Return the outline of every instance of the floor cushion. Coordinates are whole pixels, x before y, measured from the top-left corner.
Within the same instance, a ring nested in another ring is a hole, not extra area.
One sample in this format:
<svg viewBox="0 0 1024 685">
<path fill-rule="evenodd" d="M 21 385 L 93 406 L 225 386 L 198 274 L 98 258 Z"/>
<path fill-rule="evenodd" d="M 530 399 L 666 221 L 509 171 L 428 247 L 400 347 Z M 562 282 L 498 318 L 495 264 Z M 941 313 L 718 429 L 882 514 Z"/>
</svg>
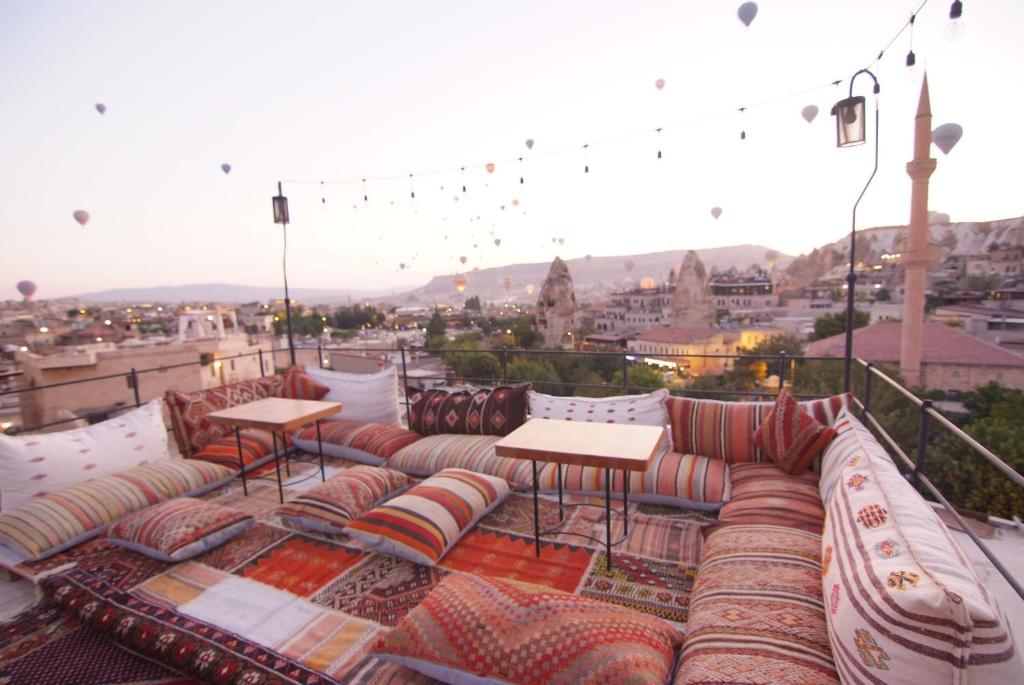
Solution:
<svg viewBox="0 0 1024 685">
<path fill-rule="evenodd" d="M 35 497 L 93 479 L 114 474 L 138 466 L 169 458 L 167 431 L 163 420 L 161 402 L 155 400 L 114 418 L 81 428 L 53 433 L 14 436 L 0 435 L 0 513 L 15 509 Z"/>
<path fill-rule="evenodd" d="M 343 406 L 342 415 L 337 415 L 338 419 L 388 425 L 399 425 L 400 419 L 397 367 L 390 366 L 373 373 L 352 373 L 323 369 L 316 366 L 306 365 L 302 368 L 308 376 L 330 389 L 321 399 L 325 401 L 340 402 Z"/>
<path fill-rule="evenodd" d="M 696 455 L 685 455 L 669 451 L 664 451 L 655 457 L 646 472 L 630 472 L 629 498 L 634 501 L 669 505 L 702 510 L 717 510 L 729 497 L 729 468 L 725 461 Z M 605 469 L 587 466 L 562 465 L 563 491 L 587 494 L 605 495 Z M 549 492 L 557 490 L 558 464 L 546 464 L 538 477 L 540 491 Z M 623 491 L 623 471 L 612 471 L 611 493 L 619 498 Z"/>
<path fill-rule="evenodd" d="M 686 636 L 673 685 L 693 685 L 702 683 L 757 685 L 839 684 L 830 649 L 821 584 L 821 536 L 791 528 L 763 525 L 736 525 L 716 530 L 707 537 L 690 602 Z"/>
<path fill-rule="evenodd" d="M 419 434 L 396 425 L 388 425 L 346 420 L 321 421 L 320 428 L 324 454 L 330 456 L 372 465 L 382 464 L 400 449 L 417 441 L 421 438 Z M 298 449 L 314 455 L 318 454 L 317 429 L 314 424 L 303 429 L 292 436 L 293 443 Z"/>
<path fill-rule="evenodd" d="M 287 523 L 306 529 L 329 533 L 342 533 L 349 523 L 380 502 L 407 488 L 410 484 L 410 478 L 405 474 L 394 470 L 365 465 L 358 465 L 332 477 L 277 508 L 274 513 Z"/>
<path fill-rule="evenodd" d="M 761 423 L 755 432 L 753 438 L 760 450 L 785 472 L 791 474 L 800 474 L 806 471 L 821 454 L 835 436 L 834 429 L 818 421 L 806 411 L 788 391 L 783 390 L 779 395 L 775 405 Z"/>
<path fill-rule="evenodd" d="M 503 478 L 515 487 L 532 484 L 532 465 L 530 461 L 500 457 L 495 454 L 494 446 L 501 438 L 497 436 L 480 436 L 445 434 L 425 437 L 402 448 L 388 460 L 388 466 L 414 476 L 429 476 L 447 468 L 460 468 Z"/>
<path fill-rule="evenodd" d="M 712 400 L 670 396 L 666 402 L 671 428 L 673 449 L 678 452 L 725 459 L 731 463 L 762 462 L 769 459 L 751 438 L 773 407 L 775 402 L 727 402 Z M 832 425 L 839 412 L 852 401 L 849 393 L 816 400 L 804 401 L 800 403 L 816 420 L 825 425 Z"/>
<path fill-rule="evenodd" d="M 446 469 L 425 480 L 404 493 L 372 509 L 350 523 L 345 531 L 352 539 L 383 552 L 429 566 L 435 566 L 458 540 L 481 518 L 502 502 L 509 492 L 509 486 L 503 479 L 459 469 Z"/>
<path fill-rule="evenodd" d="M 109 542 L 162 561 L 175 562 L 190 558 L 222 544 L 250 527 L 254 521 L 253 516 L 218 504 L 188 497 L 179 497 L 153 506 L 122 518 L 109 529 L 107 536 Z"/>
<path fill-rule="evenodd" d="M 236 475 L 237 470 L 198 460 L 167 459 L 162 461 L 70 487 L 32 500 L 16 510 L 0 515 L 0 564 L 8 565 L 47 557 L 97 535 L 121 517 L 174 497 L 200 494 L 221 486 Z"/>
<path fill-rule="evenodd" d="M 682 633 L 667 622 L 636 610 L 527 583 L 467 574 L 450 574 L 392 629 L 381 637 L 371 653 L 378 658 L 410 667 L 441 681 L 450 683 L 551 685 L 665 683 L 670 676 Z"/>
<path fill-rule="evenodd" d="M 861 442 L 861 449 L 844 461 L 830 499 L 823 541 L 823 591 L 829 599 L 829 630 L 837 667 L 844 682 L 882 681 L 893 684 L 974 683 L 996 684 L 1021 681 L 1024 664 L 1003 611 L 937 514 L 884 454 L 868 429 L 851 415 L 846 415 L 841 430 L 849 434 L 850 442 Z"/>
<path fill-rule="evenodd" d="M 274 442 L 272 434 L 267 430 L 253 428 L 243 428 L 241 432 L 242 454 L 243 462 L 248 473 L 249 468 L 261 465 L 273 458 L 273 448 Z M 238 441 L 234 431 L 228 435 L 213 439 L 200 450 L 191 455 L 192 459 L 202 460 L 232 468 L 239 468 L 239 454 Z M 280 444 L 282 435 L 278 435 L 278 450 L 281 455 L 287 448 L 287 443 L 283 450 Z"/>
<path fill-rule="evenodd" d="M 796 476 L 788 474 L 772 463 L 735 464 L 730 468 L 731 496 L 719 513 L 719 525 L 754 524 L 767 524 L 794 528 L 807 531 L 820 535 L 824 524 L 824 513 L 818 489 L 818 475 L 810 471 Z"/>
</svg>

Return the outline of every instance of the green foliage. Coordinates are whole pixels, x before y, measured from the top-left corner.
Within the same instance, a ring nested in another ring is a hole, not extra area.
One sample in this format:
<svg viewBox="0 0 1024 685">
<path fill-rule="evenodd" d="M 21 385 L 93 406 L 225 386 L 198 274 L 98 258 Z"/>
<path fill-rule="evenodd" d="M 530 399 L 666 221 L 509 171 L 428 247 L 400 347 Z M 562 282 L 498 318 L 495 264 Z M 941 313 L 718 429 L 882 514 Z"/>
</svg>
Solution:
<svg viewBox="0 0 1024 685">
<path fill-rule="evenodd" d="M 428 337 L 444 336 L 446 329 L 446 323 L 444 318 L 441 314 L 439 310 L 435 309 L 426 328 L 426 332 Z"/>
<path fill-rule="evenodd" d="M 501 361 L 494 355 L 488 352 L 469 349 L 448 351 L 444 355 L 445 364 L 455 373 L 456 377 L 468 379 L 478 383 L 491 382 L 500 382 L 502 377 Z"/>
<path fill-rule="evenodd" d="M 879 288 L 875 293 L 875 300 L 880 301 L 891 301 L 891 292 L 886 288 Z"/>
<path fill-rule="evenodd" d="M 508 362 L 508 377 L 510 382 L 518 382 L 529 381 L 533 383 L 533 388 L 538 391 L 550 394 L 562 394 L 562 380 L 557 371 L 549 361 L 521 356 L 516 356 Z"/>
<path fill-rule="evenodd" d="M 365 326 L 369 328 L 375 327 L 383 323 L 385 318 L 384 314 L 372 306 L 355 305 L 350 307 L 346 306 L 339 307 L 329 319 L 328 323 L 336 328 L 345 329 L 357 329 Z"/>
<path fill-rule="evenodd" d="M 965 289 L 972 291 L 990 291 L 999 287 L 1002 281 L 1002 277 L 995 274 L 990 274 L 986 275 L 970 275 L 965 278 Z"/>
<path fill-rule="evenodd" d="M 581 383 L 583 387 L 575 387 L 574 396 L 587 397 L 605 397 L 617 394 L 621 391 L 613 386 L 608 386 L 606 380 L 596 371 L 590 371 L 583 378 Z M 607 386 L 605 387 L 587 387 L 589 386 Z"/>
<path fill-rule="evenodd" d="M 845 332 L 846 326 L 846 312 L 836 312 L 823 315 L 815 320 L 814 331 L 810 337 L 810 341 L 815 341 Z M 870 315 L 866 312 L 858 310 L 854 310 L 854 329 L 868 325 L 870 321 Z"/>
<path fill-rule="evenodd" d="M 625 394 L 646 393 L 666 386 L 660 371 L 644 364 L 635 364 L 627 368 Z M 616 388 L 622 388 L 623 384 L 622 371 L 616 371 L 610 384 Z"/>
<path fill-rule="evenodd" d="M 480 312 L 482 308 L 479 296 L 473 296 L 465 300 L 464 309 Z"/>
</svg>

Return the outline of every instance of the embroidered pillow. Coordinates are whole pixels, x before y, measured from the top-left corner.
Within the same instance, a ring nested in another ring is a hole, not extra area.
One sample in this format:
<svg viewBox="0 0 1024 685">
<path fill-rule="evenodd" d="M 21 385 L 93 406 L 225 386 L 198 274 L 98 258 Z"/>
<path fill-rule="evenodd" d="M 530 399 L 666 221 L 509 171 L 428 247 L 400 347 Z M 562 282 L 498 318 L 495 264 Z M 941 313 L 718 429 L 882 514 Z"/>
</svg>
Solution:
<svg viewBox="0 0 1024 685">
<path fill-rule="evenodd" d="M 364 374 L 343 372 L 324 369 L 315 366 L 307 365 L 302 368 L 308 377 L 330 388 L 322 400 L 340 402 L 343 406 L 343 414 L 334 418 L 340 419 L 396 426 L 400 424 L 400 405 L 398 393 L 398 379 L 395 367 L 391 366 L 374 373 Z"/>
<path fill-rule="evenodd" d="M 329 388 L 313 379 L 294 366 L 282 374 L 283 381 L 274 396 L 292 399 L 311 400 L 320 400 L 329 392 Z"/>
<path fill-rule="evenodd" d="M 345 531 L 353 539 L 375 549 L 425 565 L 434 566 L 476 522 L 504 500 L 510 491 L 508 483 L 500 478 L 455 468 L 441 471 L 402 494 L 371 510 L 349 524 Z"/>
<path fill-rule="evenodd" d="M 442 682 L 488 684 L 665 683 L 669 679 L 683 635 L 678 629 L 661 619 L 625 607 L 531 584 L 470 574 L 451 573 L 391 630 L 379 639 L 372 654 L 382 660 L 407 666 Z"/>
<path fill-rule="evenodd" d="M 14 510 L 36 497 L 97 478 L 108 476 L 169 457 L 167 430 L 163 420 L 160 400 L 155 400 L 114 418 L 82 428 L 53 433 L 21 436 L 0 436 L 0 513 Z"/>
<path fill-rule="evenodd" d="M 295 499 L 278 507 L 275 513 L 288 523 L 307 529 L 330 533 L 340 533 L 353 520 L 382 500 L 408 487 L 410 481 L 407 475 L 396 470 L 360 465 L 348 469 L 303 493 Z"/>
<path fill-rule="evenodd" d="M 804 409 L 787 391 L 783 390 L 780 394 L 774 407 L 754 433 L 754 440 L 760 449 L 766 454 L 786 473 L 795 475 L 803 473 L 825 449 L 836 435 L 834 429 L 819 422 Z"/>
<path fill-rule="evenodd" d="M 499 386 L 493 389 L 451 392 L 439 389 L 425 391 L 412 396 L 411 429 L 423 435 L 452 434 L 489 435 L 505 436 L 523 424 L 526 420 L 528 383 L 514 386 Z"/>
<path fill-rule="evenodd" d="M 125 517 L 112 526 L 108 532 L 108 538 L 110 542 L 162 561 L 174 562 L 190 558 L 221 544 L 246 530 L 255 521 L 253 516 L 214 503 L 186 497 L 170 500 Z"/>
<path fill-rule="evenodd" d="M 651 425 L 665 427 L 669 425 L 669 416 L 666 404 L 669 394 L 667 389 L 660 389 L 646 394 L 618 396 L 598 399 L 579 397 L 566 397 L 554 396 L 536 392 L 531 390 L 528 394 L 530 416 L 532 420 L 545 419 L 608 423 L 622 423 L 640 425 Z M 671 447 L 670 436 L 666 430 L 663 450 L 668 451 Z"/>
</svg>

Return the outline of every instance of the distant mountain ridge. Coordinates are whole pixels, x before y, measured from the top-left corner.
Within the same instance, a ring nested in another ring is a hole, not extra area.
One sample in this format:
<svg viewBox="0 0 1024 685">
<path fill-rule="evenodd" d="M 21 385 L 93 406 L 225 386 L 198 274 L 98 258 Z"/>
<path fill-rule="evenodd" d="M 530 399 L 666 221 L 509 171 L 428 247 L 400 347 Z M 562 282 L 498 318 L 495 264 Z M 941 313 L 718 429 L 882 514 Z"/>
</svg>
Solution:
<svg viewBox="0 0 1024 685">
<path fill-rule="evenodd" d="M 187 302 L 234 303 L 269 300 L 283 298 L 283 286 L 270 287 L 215 283 L 136 288 L 122 288 L 77 295 L 78 299 L 97 302 Z M 378 297 L 392 291 L 384 288 L 372 290 L 290 288 L 291 297 L 302 302 L 313 303 L 340 302 L 351 297 L 356 300 Z"/>
</svg>

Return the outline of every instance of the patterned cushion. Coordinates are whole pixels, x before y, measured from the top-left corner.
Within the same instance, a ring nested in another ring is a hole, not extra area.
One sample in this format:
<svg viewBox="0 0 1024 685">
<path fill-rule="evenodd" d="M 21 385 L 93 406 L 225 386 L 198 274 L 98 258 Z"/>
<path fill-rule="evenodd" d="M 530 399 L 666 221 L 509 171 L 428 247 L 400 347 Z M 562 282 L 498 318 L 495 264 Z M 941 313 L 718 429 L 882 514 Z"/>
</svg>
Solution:
<svg viewBox="0 0 1024 685">
<path fill-rule="evenodd" d="M 355 518 L 360 516 L 374 505 L 397 491 L 405 489 L 410 483 L 408 476 L 395 470 L 359 465 L 348 469 L 303 493 L 295 499 L 278 507 L 275 513 L 287 522 L 308 529 L 331 533 L 341 532 Z"/>
<path fill-rule="evenodd" d="M 418 433 L 404 429 L 396 425 L 387 425 L 345 420 L 321 422 L 320 428 L 324 454 L 373 465 L 382 464 L 400 449 L 417 441 L 422 437 Z M 307 453 L 316 454 L 318 450 L 316 425 L 312 425 L 303 429 L 293 436 L 293 441 L 296 447 Z"/>
<path fill-rule="evenodd" d="M 201 391 L 186 393 L 170 389 L 165 396 L 180 454 L 187 457 L 200 450 L 213 439 L 222 437 L 231 431 L 228 425 L 211 423 L 206 416 L 212 412 L 276 395 L 283 380 L 280 376 L 252 379 Z"/>
<path fill-rule="evenodd" d="M 165 500 L 182 495 L 197 495 L 217 487 L 234 477 L 236 471 L 207 462 L 169 459 L 121 473 L 74 486 L 34 499 L 20 508 L 0 516 L 0 561 L 7 563 L 44 558 L 98 534 L 119 518 Z"/>
<path fill-rule="evenodd" d="M 705 510 L 716 509 L 729 498 L 729 467 L 723 460 L 694 455 L 684 455 L 669 451 L 663 451 L 654 458 L 647 472 L 630 471 L 630 485 L 629 496 L 631 500 L 671 505 Z M 569 465 L 562 467 L 563 489 L 567 491 L 603 494 L 605 487 L 604 468 Z M 540 489 L 544 491 L 557 490 L 557 464 L 547 464 L 541 471 L 538 479 Z M 621 470 L 613 472 L 611 491 L 616 494 L 621 494 L 623 489 L 623 474 Z"/>
<path fill-rule="evenodd" d="M 286 370 L 282 375 L 282 382 L 274 396 L 292 399 L 309 400 L 320 400 L 329 392 L 329 388 L 313 379 L 296 366 Z"/>
<path fill-rule="evenodd" d="M 881 445 L 875 440 L 867 441 L 861 440 L 861 433 L 854 429 L 854 423 L 861 425 L 854 416 L 851 410 L 846 409 L 839 414 L 833 426 L 837 433 L 822 457 L 819 490 L 824 506 L 827 511 L 843 470 L 848 462 L 860 461 L 863 451 L 869 451 L 874 459 L 892 461 Z"/>
<path fill-rule="evenodd" d="M 442 433 L 456 433 L 455 427 L 464 421 L 470 395 L 469 391 L 450 392 L 439 389 L 431 389 L 413 395 L 411 400 L 409 428 L 423 436 L 436 435 Z"/>
<path fill-rule="evenodd" d="M 823 542 L 823 590 L 829 601 L 829 630 L 836 666 L 844 682 L 929 683 L 1020 683 L 1024 660 L 1015 648 L 1007 619 L 986 586 L 937 514 L 902 476 L 866 428 L 848 413 L 840 430 L 862 446 L 843 463 L 830 500 Z"/>
<path fill-rule="evenodd" d="M 779 395 L 775 405 L 762 422 L 754 434 L 754 440 L 759 449 L 785 472 L 791 474 L 800 474 L 807 470 L 821 454 L 835 436 L 835 430 L 817 421 L 806 411 L 788 391 L 783 390 Z"/>
<path fill-rule="evenodd" d="M 773 464 L 764 463 L 733 464 L 730 470 L 732 489 L 731 497 L 719 513 L 719 524 L 766 524 L 796 528 L 820 535 L 824 524 L 824 512 L 818 490 L 818 474 L 809 472 L 798 475 L 787 474 Z"/>
<path fill-rule="evenodd" d="M 413 395 L 411 411 L 411 428 L 422 435 L 433 435 L 445 433 L 504 436 L 522 425 L 526 418 L 527 407 L 526 396 L 530 384 L 512 386 L 501 386 L 491 389 L 481 389 L 473 392 L 467 391 L 451 392 L 435 389 Z"/>
<path fill-rule="evenodd" d="M 459 469 L 445 469 L 401 495 L 369 511 L 349 524 L 345 532 L 353 539 L 381 551 L 429 566 L 435 565 L 447 552 L 478 520 L 503 501 L 509 491 L 508 485 L 503 479 Z"/>
<path fill-rule="evenodd" d="M 423 438 L 399 450 L 387 462 L 389 468 L 393 468 L 415 476 L 429 476 L 447 468 L 458 468 L 499 477 L 517 486 L 532 483 L 532 465 L 529 461 L 499 457 L 494 453 L 494 445 L 501 439 L 496 436 L 436 435 Z"/>
<path fill-rule="evenodd" d="M 721 528 L 707 537 L 690 603 L 686 639 L 673 685 L 705 683 L 757 685 L 835 684 L 839 682 L 830 652 L 820 580 L 821 558 L 821 537 L 808 532 L 768 525 L 744 525 Z"/>
<path fill-rule="evenodd" d="M 237 439 L 233 429 L 230 434 L 212 440 L 199 451 L 192 454 L 191 458 L 210 462 L 237 469 L 239 465 L 239 452 Z M 258 465 L 268 457 L 272 457 L 273 447 L 273 435 L 268 431 L 250 428 L 241 430 L 243 462 L 248 473 L 248 467 Z"/>
<path fill-rule="evenodd" d="M 190 558 L 223 543 L 247 529 L 254 521 L 253 516 L 213 503 L 186 497 L 181 497 L 161 503 L 125 517 L 113 525 L 108 532 L 108 540 L 113 543 L 163 561 L 178 561 Z"/>
<path fill-rule="evenodd" d="M 0 435 L 0 513 L 15 509 L 35 497 L 96 478 L 102 477 L 169 457 L 167 434 L 160 401 L 156 400 L 103 422 L 77 429 L 45 434 L 18 436 Z"/>
<path fill-rule="evenodd" d="M 484 684 L 499 683 L 595 685 L 609 683 L 665 683 L 672 671 L 676 649 L 683 638 L 679 630 L 660 619 L 627 608 L 531 584 L 467 574 L 450 574 L 389 632 L 379 639 L 374 654 L 387 661 L 403 664 L 444 682 Z"/>
<path fill-rule="evenodd" d="M 760 462 L 768 459 L 751 438 L 761 423 L 774 406 L 772 402 L 732 402 L 676 397 L 668 397 L 667 405 L 671 426 L 673 449 L 678 452 L 725 459 L 731 463 Z M 850 395 L 844 394 L 800 403 L 819 422 L 826 425 L 832 425 L 840 410 L 850 404 Z"/>
</svg>

